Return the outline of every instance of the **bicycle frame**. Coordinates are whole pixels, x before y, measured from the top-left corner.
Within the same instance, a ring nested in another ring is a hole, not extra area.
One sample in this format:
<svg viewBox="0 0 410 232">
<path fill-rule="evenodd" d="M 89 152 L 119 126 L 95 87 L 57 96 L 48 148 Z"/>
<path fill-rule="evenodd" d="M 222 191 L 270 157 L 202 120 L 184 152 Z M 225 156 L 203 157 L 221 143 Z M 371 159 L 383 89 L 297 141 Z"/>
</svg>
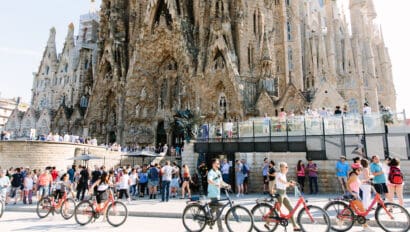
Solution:
<svg viewBox="0 0 410 232">
<path fill-rule="evenodd" d="M 356 215 L 366 217 L 371 211 L 374 205 L 377 203 L 386 211 L 387 215 L 391 218 L 393 218 L 392 214 L 388 211 L 385 205 L 383 200 L 381 198 L 379 193 L 376 193 L 375 197 L 372 202 L 369 206 L 367 210 L 365 212 L 361 212 L 356 209 L 353 204 L 353 201 L 350 201 L 349 204 L 349 208 L 353 210 Z"/>
<path fill-rule="evenodd" d="M 108 205 L 114 202 L 115 201 L 114 196 L 111 190 L 109 190 L 109 196 L 108 198 L 104 203 L 103 207 L 100 207 L 100 206 L 95 199 L 93 202 L 93 205 L 96 213 L 100 213 L 105 211 L 108 207 Z"/>
</svg>

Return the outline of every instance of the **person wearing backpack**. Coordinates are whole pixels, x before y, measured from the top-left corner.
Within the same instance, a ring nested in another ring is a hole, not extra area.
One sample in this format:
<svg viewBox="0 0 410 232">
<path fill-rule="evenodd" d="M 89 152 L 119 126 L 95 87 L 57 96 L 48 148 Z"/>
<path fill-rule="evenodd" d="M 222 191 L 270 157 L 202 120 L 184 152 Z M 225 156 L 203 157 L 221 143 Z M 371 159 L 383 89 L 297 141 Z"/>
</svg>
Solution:
<svg viewBox="0 0 410 232">
<path fill-rule="evenodd" d="M 394 194 L 395 192 L 396 194 L 400 205 L 403 206 L 403 192 L 404 178 L 399 165 L 400 165 L 400 160 L 397 158 L 392 158 L 389 164 L 390 168 L 388 176 L 388 191 L 387 198 L 389 202 L 393 202 Z"/>
</svg>

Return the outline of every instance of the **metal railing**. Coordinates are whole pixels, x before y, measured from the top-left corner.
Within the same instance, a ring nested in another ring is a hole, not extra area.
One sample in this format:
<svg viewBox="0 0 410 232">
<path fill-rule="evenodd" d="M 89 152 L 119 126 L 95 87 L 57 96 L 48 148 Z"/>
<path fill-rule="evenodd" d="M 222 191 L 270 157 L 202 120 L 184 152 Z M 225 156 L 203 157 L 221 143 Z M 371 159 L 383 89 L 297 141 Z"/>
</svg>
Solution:
<svg viewBox="0 0 410 232">
<path fill-rule="evenodd" d="M 372 154 L 383 154 L 387 156 L 393 155 L 406 159 L 410 157 L 409 146 L 409 130 L 405 123 L 405 112 L 393 115 L 394 123 L 387 125 L 382 114 L 377 113 L 368 115 L 352 114 L 325 117 L 308 115 L 304 116 L 252 118 L 242 122 L 230 122 L 203 124 L 197 128 L 196 144 L 195 148 L 196 152 L 258 152 L 281 151 L 306 151 L 308 156 L 318 159 L 337 159 L 342 155 L 348 156 L 355 152 L 366 157 Z"/>
</svg>

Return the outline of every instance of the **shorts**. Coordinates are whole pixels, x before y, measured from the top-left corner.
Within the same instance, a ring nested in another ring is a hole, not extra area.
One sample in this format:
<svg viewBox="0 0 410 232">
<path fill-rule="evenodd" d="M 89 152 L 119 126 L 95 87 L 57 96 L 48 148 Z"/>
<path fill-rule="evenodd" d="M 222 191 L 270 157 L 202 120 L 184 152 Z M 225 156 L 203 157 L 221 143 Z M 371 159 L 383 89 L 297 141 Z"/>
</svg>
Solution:
<svg viewBox="0 0 410 232">
<path fill-rule="evenodd" d="M 96 198 L 98 204 L 99 202 L 99 204 L 108 199 L 108 192 L 106 191 L 97 191 Z"/>
<path fill-rule="evenodd" d="M 388 189 L 386 185 L 386 183 L 381 183 L 377 184 L 374 184 L 374 187 L 377 193 L 381 194 L 385 194 L 388 193 Z"/>
<path fill-rule="evenodd" d="M 247 176 L 245 177 L 244 178 L 243 183 L 246 184 L 248 184 L 249 181 L 249 177 Z"/>
<path fill-rule="evenodd" d="M 189 177 L 184 177 L 183 179 L 184 183 L 186 181 L 188 181 L 189 183 L 190 179 Z"/>
<path fill-rule="evenodd" d="M 275 190 L 275 180 L 269 180 L 269 185 L 268 183 L 269 189 L 269 191 L 272 191 L 272 189 Z"/>
<path fill-rule="evenodd" d="M 263 176 L 263 183 L 266 184 L 268 183 L 268 176 Z"/>
<path fill-rule="evenodd" d="M 157 187 L 159 185 L 159 181 L 157 180 L 151 181 L 153 180 L 149 180 L 148 182 L 148 186 L 153 187 Z"/>
</svg>

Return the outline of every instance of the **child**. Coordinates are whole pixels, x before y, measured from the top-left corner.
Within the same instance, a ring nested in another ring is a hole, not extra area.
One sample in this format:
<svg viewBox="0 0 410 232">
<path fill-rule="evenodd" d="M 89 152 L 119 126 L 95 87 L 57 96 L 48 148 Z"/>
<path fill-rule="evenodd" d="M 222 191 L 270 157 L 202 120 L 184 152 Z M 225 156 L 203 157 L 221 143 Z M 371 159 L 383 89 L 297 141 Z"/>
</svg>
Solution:
<svg viewBox="0 0 410 232">
<path fill-rule="evenodd" d="M 176 198 L 177 196 L 177 194 L 179 186 L 179 180 L 178 175 L 174 174 L 172 176 L 171 185 L 170 183 L 171 192 L 171 196 L 172 198 Z"/>
</svg>

